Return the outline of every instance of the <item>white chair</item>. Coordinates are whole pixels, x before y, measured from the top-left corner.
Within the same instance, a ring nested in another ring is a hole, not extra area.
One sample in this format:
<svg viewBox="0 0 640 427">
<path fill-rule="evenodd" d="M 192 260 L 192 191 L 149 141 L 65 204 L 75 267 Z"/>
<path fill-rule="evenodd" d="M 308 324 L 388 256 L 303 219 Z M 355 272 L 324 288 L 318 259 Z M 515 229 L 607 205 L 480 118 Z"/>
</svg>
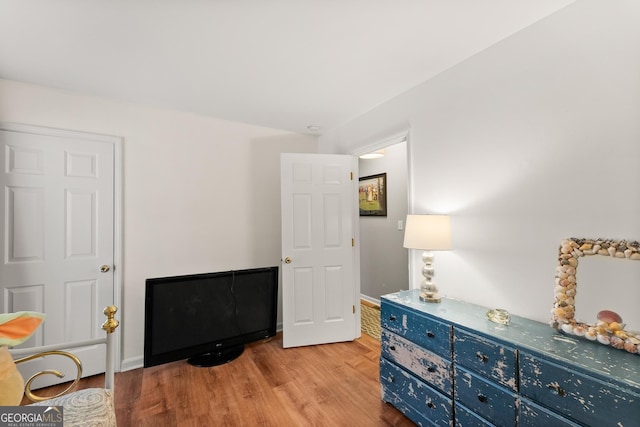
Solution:
<svg viewBox="0 0 640 427">
<path fill-rule="evenodd" d="M 114 318 L 118 308 L 114 306 L 108 306 L 104 310 L 107 319 L 102 326 L 107 335 L 103 338 L 71 343 L 33 348 L 11 350 L 16 365 L 25 362 L 38 358 L 56 355 L 70 358 L 77 367 L 77 375 L 75 379 L 64 391 L 53 397 L 42 397 L 35 394 L 31 389 L 34 380 L 43 375 L 51 374 L 63 378 L 64 374 L 56 370 L 47 370 L 36 373 L 25 381 L 25 396 L 34 403 L 30 405 L 49 406 L 63 406 L 64 427 L 79 426 L 116 426 L 116 421 L 114 399 L 114 364 L 113 333 L 120 323 Z M 97 344 L 106 344 L 106 359 L 105 382 L 104 388 L 94 388 L 72 391 L 81 378 L 82 372 L 82 364 L 79 358 L 68 350 Z M 38 351 L 35 355 L 31 353 Z"/>
</svg>

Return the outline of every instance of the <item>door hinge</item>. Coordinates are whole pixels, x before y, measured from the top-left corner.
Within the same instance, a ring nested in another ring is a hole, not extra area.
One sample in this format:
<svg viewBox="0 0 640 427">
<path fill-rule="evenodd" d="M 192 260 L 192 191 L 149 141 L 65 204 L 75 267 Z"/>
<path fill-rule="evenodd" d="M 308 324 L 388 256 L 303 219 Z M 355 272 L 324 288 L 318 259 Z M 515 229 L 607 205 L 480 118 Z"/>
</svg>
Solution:
<svg viewBox="0 0 640 427">
<path fill-rule="evenodd" d="M 352 307 L 353 314 L 357 313 L 356 312 L 356 308 L 354 304 Z"/>
<path fill-rule="evenodd" d="M 353 180 L 353 172 L 350 172 L 350 180 Z"/>
<path fill-rule="evenodd" d="M 355 245 L 355 240 L 356 239 L 352 238 L 352 247 L 356 246 Z"/>
</svg>

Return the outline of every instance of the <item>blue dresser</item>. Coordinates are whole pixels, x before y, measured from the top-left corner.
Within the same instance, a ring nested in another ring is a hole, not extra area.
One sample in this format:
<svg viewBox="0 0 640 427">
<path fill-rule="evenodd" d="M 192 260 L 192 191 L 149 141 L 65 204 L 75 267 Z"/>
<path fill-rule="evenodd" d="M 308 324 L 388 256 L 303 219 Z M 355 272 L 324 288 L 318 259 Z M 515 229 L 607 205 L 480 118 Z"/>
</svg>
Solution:
<svg viewBox="0 0 640 427">
<path fill-rule="evenodd" d="M 488 308 L 450 299 L 435 304 L 420 302 L 417 289 L 382 296 L 381 301 L 381 318 L 382 328 L 380 374 L 382 400 L 395 406 L 419 426 L 505 426 L 552 427 L 557 426 L 640 427 L 640 356 L 560 334 L 546 324 L 514 316 L 508 326 L 489 321 L 486 315 Z"/>
</svg>

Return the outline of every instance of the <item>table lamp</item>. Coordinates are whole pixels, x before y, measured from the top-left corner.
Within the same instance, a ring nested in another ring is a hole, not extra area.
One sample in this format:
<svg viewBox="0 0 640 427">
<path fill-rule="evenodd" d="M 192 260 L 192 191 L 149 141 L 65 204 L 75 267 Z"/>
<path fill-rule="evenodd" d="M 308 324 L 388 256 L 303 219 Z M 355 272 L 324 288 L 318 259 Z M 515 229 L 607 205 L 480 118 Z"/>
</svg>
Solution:
<svg viewBox="0 0 640 427">
<path fill-rule="evenodd" d="M 425 302 L 436 303 L 441 301 L 437 286 L 433 280 L 435 273 L 433 264 L 434 260 L 434 256 L 433 251 L 450 250 L 452 247 L 451 241 L 450 218 L 446 215 L 407 215 L 405 227 L 404 242 L 404 248 L 419 249 L 423 250 L 422 259 L 424 264 L 422 268 L 422 274 L 424 277 L 420 285 L 420 299 Z"/>
</svg>

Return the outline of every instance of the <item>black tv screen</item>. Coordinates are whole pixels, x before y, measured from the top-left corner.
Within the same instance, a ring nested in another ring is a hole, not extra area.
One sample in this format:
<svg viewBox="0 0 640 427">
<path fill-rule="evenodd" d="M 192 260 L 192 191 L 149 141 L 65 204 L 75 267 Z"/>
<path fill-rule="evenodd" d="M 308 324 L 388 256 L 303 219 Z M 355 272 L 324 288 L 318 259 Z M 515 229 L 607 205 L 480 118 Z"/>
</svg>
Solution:
<svg viewBox="0 0 640 427">
<path fill-rule="evenodd" d="M 233 360 L 241 354 L 245 344 L 274 336 L 276 332 L 277 308 L 278 266 L 242 270 L 146 279 L 145 312 L 144 365 L 148 367 L 183 359 L 197 366 L 213 366 Z"/>
</svg>

